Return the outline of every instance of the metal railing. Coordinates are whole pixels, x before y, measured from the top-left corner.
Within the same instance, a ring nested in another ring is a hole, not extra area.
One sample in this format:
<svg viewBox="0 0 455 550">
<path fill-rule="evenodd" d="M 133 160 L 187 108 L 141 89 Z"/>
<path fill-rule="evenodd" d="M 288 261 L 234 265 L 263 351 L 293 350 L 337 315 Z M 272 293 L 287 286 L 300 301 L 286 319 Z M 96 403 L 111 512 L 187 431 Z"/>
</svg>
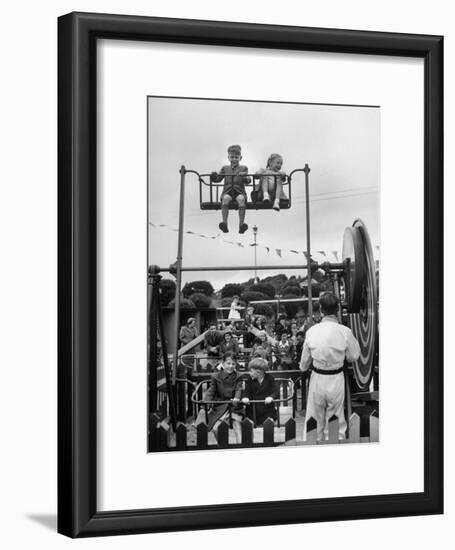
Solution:
<svg viewBox="0 0 455 550">
<path fill-rule="evenodd" d="M 245 403 L 242 398 L 238 399 L 232 398 L 228 400 L 217 400 L 209 401 L 204 399 L 204 394 L 200 400 L 199 396 L 204 393 L 204 385 L 210 384 L 210 379 L 208 380 L 203 380 L 197 384 L 191 398 L 192 402 L 199 408 L 203 408 L 205 412 L 206 423 L 208 423 L 208 415 L 209 407 L 215 405 L 228 405 L 229 425 L 232 425 L 232 408 L 241 406 L 246 408 L 251 406 L 253 411 L 253 421 L 256 426 L 256 405 L 261 404 L 261 405 L 268 404 L 265 400 L 254 400 L 250 399 Z M 274 398 L 270 404 L 277 404 L 277 423 L 280 427 L 280 404 L 288 404 L 290 400 L 293 403 L 295 393 L 293 380 L 289 378 L 275 378 L 275 383 L 279 385 L 279 391 L 287 395 L 279 398 Z M 237 390 L 237 386 L 246 383 L 247 377 L 240 377 L 234 388 L 234 394 Z M 293 406 L 293 417 L 295 411 Z M 284 383 L 287 387 L 285 388 Z"/>
</svg>

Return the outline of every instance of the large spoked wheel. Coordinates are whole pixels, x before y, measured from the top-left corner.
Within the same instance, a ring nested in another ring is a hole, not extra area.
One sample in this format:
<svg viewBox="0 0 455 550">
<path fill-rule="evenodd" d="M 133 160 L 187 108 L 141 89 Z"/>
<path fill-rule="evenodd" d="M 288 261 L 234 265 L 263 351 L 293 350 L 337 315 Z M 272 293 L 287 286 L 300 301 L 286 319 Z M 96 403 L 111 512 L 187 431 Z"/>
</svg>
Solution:
<svg viewBox="0 0 455 550">
<path fill-rule="evenodd" d="M 353 369 L 355 380 L 360 390 L 367 391 L 374 373 L 374 367 L 377 361 L 378 315 L 378 299 L 375 263 L 370 238 L 364 223 L 358 218 L 351 228 L 346 229 L 343 239 L 343 260 L 349 259 L 345 284 L 347 288 L 347 304 L 349 324 L 360 345 L 361 353 L 358 361 L 353 363 Z"/>
</svg>

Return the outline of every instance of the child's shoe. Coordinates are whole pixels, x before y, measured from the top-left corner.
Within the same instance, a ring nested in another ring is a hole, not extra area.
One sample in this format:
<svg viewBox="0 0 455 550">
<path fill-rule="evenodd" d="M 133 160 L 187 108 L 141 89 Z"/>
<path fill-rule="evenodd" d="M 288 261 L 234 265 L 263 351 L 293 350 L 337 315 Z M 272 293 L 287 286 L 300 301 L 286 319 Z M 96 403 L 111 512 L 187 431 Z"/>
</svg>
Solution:
<svg viewBox="0 0 455 550">
<path fill-rule="evenodd" d="M 270 197 L 269 193 L 265 192 L 263 198 L 263 202 L 265 205 L 269 205 L 270 203 Z"/>
<path fill-rule="evenodd" d="M 243 234 L 244 233 L 247 231 L 248 227 L 249 226 L 245 223 L 244 223 L 240 225 L 239 229 L 239 233 Z"/>
<path fill-rule="evenodd" d="M 219 225 L 219 229 L 225 233 L 229 232 L 228 231 L 228 227 L 226 223 L 224 222 L 220 222 Z"/>
<path fill-rule="evenodd" d="M 275 199 L 274 203 L 273 208 L 275 211 L 280 211 L 280 201 L 279 199 Z"/>
</svg>

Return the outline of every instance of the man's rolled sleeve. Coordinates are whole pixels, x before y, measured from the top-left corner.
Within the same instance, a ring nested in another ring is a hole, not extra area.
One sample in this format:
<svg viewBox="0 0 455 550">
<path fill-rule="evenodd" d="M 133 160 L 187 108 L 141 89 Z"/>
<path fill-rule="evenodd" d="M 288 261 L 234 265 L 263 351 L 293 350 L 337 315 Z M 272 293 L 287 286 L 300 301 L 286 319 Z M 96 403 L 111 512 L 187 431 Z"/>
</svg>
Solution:
<svg viewBox="0 0 455 550">
<path fill-rule="evenodd" d="M 347 340 L 346 357 L 347 361 L 351 362 L 355 361 L 359 358 L 360 354 L 360 347 L 358 342 L 350 330 L 347 334 Z"/>
<path fill-rule="evenodd" d="M 309 347 L 307 342 L 305 341 L 303 348 L 299 366 L 300 370 L 305 371 L 310 367 L 312 358 L 311 355 Z"/>
</svg>

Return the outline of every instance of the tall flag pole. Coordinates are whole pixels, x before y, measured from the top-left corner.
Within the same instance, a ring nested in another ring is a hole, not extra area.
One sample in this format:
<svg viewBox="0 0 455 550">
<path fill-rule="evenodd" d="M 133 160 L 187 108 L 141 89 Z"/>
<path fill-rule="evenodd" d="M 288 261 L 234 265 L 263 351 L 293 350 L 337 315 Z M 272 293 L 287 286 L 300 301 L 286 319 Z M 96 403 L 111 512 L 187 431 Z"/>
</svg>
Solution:
<svg viewBox="0 0 455 550">
<path fill-rule="evenodd" d="M 184 205 L 185 183 L 185 177 L 186 171 L 185 166 L 182 165 L 180 169 L 180 191 L 179 214 L 179 222 L 178 245 L 176 265 L 176 284 L 174 330 L 174 350 L 172 376 L 172 387 L 176 385 L 178 358 L 179 340 L 180 318 L 182 267 L 183 245 L 184 221 Z M 168 391 L 173 391 L 170 387 Z"/>
<path fill-rule="evenodd" d="M 307 271 L 308 293 L 308 316 L 311 324 L 313 316 L 312 289 L 311 280 L 312 280 L 311 269 L 311 259 L 310 236 L 310 221 L 309 198 L 309 175 L 310 169 L 308 164 L 305 164 L 304 170 L 305 176 L 305 183 L 306 205 L 306 218 L 307 248 L 306 252 L 307 262 Z"/>
<path fill-rule="evenodd" d="M 255 224 L 253 227 L 254 245 L 254 268 L 255 266 L 254 273 L 254 279 L 255 285 L 258 281 L 257 274 L 257 234 L 258 228 Z"/>
</svg>

